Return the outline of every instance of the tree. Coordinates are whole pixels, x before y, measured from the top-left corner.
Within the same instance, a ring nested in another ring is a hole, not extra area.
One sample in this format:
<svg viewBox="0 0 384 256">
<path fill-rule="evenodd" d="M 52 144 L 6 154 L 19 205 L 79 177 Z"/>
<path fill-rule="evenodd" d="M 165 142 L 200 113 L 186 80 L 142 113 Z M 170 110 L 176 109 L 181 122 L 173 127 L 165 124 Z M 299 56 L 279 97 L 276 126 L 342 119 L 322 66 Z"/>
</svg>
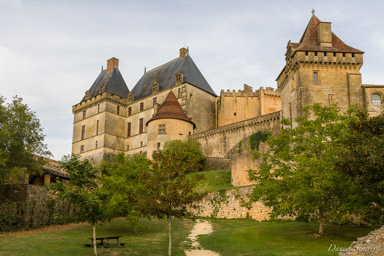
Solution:
<svg viewBox="0 0 384 256">
<path fill-rule="evenodd" d="M 337 169 L 342 173 L 353 179 L 359 185 L 361 194 L 364 201 L 363 206 L 365 206 L 360 213 L 365 220 L 375 224 L 382 224 L 384 221 L 384 165 L 384 113 L 375 117 L 369 117 L 367 111 L 359 109 L 357 114 L 357 118 L 353 119 L 348 122 L 348 128 L 349 132 L 341 142 L 346 149 L 346 154 L 336 164 Z"/>
<path fill-rule="evenodd" d="M 140 195 L 143 194 L 144 188 L 141 178 L 142 174 L 150 171 L 151 161 L 143 156 L 125 156 L 122 152 L 112 158 L 111 161 L 105 161 L 101 163 L 100 169 L 102 173 L 101 182 L 101 187 L 107 199 L 105 207 L 107 211 L 107 215 L 111 218 L 124 216 L 128 217 L 132 220 L 136 219 L 139 212 L 137 208 Z"/>
<path fill-rule="evenodd" d="M 18 179 L 22 177 L 25 172 L 34 173 L 40 173 L 44 162 L 43 158 L 37 156 L 49 156 L 51 155 L 47 148 L 46 144 L 43 143 L 45 135 L 44 134 L 39 121 L 34 112 L 31 111 L 27 105 L 22 103 L 22 98 L 15 96 L 11 102 L 6 104 L 4 98 L 0 95 L 0 183 L 8 181 L 11 179 Z"/>
<path fill-rule="evenodd" d="M 164 150 L 155 151 L 152 156 L 153 159 L 151 171 L 144 173 L 143 177 L 143 183 L 146 189 L 140 204 L 141 211 L 146 214 L 160 218 L 166 217 L 168 221 L 169 240 L 168 255 L 171 256 L 172 249 L 171 226 L 171 218 L 192 218 L 193 216 L 188 207 L 193 207 L 192 204 L 196 201 L 201 199 L 204 195 L 194 191 L 194 189 L 202 177 L 198 175 L 191 177 L 187 177 L 187 174 L 201 170 L 203 164 L 204 158 L 202 153 L 200 144 L 195 141 L 169 141 L 164 146 Z"/>
<path fill-rule="evenodd" d="M 50 188 L 54 191 L 59 198 L 66 199 L 76 207 L 76 214 L 78 219 L 88 221 L 93 227 L 93 236 L 94 252 L 97 256 L 96 239 L 96 223 L 104 221 L 107 217 L 104 210 L 103 194 L 99 190 L 97 181 L 98 175 L 97 177 L 98 170 L 94 167 L 91 164 L 88 160 L 81 160 L 79 156 L 73 154 L 70 156 L 64 156 L 60 166 L 69 174 L 69 184 L 66 184 L 59 181 L 56 183 L 51 184 Z"/>
<path fill-rule="evenodd" d="M 269 151 L 264 153 L 254 151 L 255 157 L 261 159 L 261 165 L 259 170 L 250 171 L 250 178 L 257 182 L 250 202 L 261 200 L 272 209 L 271 217 L 284 216 L 305 216 L 319 221 L 319 234 L 323 234 L 323 224 L 333 220 L 342 221 L 350 217 L 350 211 L 359 205 L 359 198 L 356 192 L 357 187 L 350 178 L 334 168 L 335 163 L 345 154 L 344 148 L 340 142 L 348 132 L 347 125 L 348 121 L 355 118 L 355 113 L 353 109 L 344 115 L 340 115 L 336 105 L 327 107 L 316 104 L 304 109 L 303 116 L 296 118 L 297 128 L 283 128 L 277 137 L 270 136 L 267 141 Z M 287 126 L 291 124 L 284 119 L 283 124 Z"/>
</svg>

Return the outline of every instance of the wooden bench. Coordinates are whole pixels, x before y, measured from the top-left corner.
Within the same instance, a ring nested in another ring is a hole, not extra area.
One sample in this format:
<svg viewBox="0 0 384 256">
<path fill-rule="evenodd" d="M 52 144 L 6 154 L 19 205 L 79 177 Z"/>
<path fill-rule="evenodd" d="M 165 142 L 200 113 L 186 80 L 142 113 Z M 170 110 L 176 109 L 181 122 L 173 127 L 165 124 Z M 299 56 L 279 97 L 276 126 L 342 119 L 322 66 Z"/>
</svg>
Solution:
<svg viewBox="0 0 384 256">
<path fill-rule="evenodd" d="M 125 243 L 121 243 L 119 240 L 121 236 L 110 236 L 106 237 L 96 237 L 96 246 L 102 246 L 103 249 L 106 246 L 118 246 L 120 249 L 120 247 L 125 245 Z M 89 238 L 91 242 L 89 243 L 91 244 L 84 244 L 84 246 L 91 247 L 93 246 L 93 238 Z M 116 240 L 116 243 L 114 243 L 108 242 L 111 240 Z"/>
</svg>

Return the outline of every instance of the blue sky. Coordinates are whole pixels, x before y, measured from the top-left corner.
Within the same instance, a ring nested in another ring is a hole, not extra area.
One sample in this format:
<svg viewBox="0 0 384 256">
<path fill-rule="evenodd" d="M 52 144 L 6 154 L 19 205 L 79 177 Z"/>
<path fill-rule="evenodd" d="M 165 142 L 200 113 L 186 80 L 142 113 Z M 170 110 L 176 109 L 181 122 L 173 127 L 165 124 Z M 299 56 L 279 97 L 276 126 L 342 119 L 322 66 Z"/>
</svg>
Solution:
<svg viewBox="0 0 384 256">
<path fill-rule="evenodd" d="M 275 79 L 285 64 L 284 56 L 288 40 L 298 42 L 311 16 L 312 7 L 316 10 L 316 15 L 320 20 L 332 22 L 332 29 L 346 44 L 364 51 L 363 83 L 384 84 L 384 20 L 382 16 L 384 1 L 293 1 L 241 1 L 198 1 L 121 1 L 52 1 L 0 0 L 0 94 L 10 99 L 15 95 L 21 96 L 39 118 L 47 136 L 45 141 L 57 160 L 71 152 L 73 115 L 70 108 L 79 102 L 110 57 L 120 58 L 120 70 L 130 90 L 143 75 L 144 67 L 148 70 L 177 57 L 179 48 L 188 46 L 193 59 L 217 94 L 223 89 L 241 89 L 245 83 L 256 89 L 262 86 L 276 87 Z"/>
</svg>

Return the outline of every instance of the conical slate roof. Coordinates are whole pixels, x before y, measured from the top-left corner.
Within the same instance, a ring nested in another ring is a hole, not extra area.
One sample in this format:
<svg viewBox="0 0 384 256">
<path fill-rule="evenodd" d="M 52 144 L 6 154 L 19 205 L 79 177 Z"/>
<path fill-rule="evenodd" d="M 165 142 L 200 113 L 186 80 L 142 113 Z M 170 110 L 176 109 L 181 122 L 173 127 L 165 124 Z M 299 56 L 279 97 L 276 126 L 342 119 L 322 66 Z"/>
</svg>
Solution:
<svg viewBox="0 0 384 256">
<path fill-rule="evenodd" d="M 175 95 L 172 90 L 171 90 L 162 104 L 155 115 L 146 123 L 147 126 L 149 122 L 150 122 L 154 120 L 161 119 L 177 119 L 185 121 L 192 123 L 195 129 L 195 125 L 187 116 L 180 105 Z"/>
<path fill-rule="evenodd" d="M 303 34 L 299 43 L 293 43 L 293 45 L 296 50 L 309 51 L 328 51 L 337 52 L 360 53 L 364 53 L 364 52 L 349 46 L 340 39 L 332 32 L 332 47 L 320 47 L 318 40 L 318 25 L 321 21 L 313 14 Z"/>
<path fill-rule="evenodd" d="M 118 68 L 114 67 L 112 71 L 108 72 L 107 71 L 106 69 L 102 70 L 101 72 L 89 90 L 92 98 L 93 97 L 103 92 L 101 91 L 105 91 L 115 95 L 117 95 L 124 98 L 127 98 L 129 91 L 129 90 Z M 101 87 L 104 87 L 104 90 L 101 90 Z M 84 97 L 81 102 L 85 100 L 85 97 Z"/>
<path fill-rule="evenodd" d="M 180 71 L 183 75 L 183 82 L 187 82 L 215 96 L 217 96 L 189 55 L 187 55 L 181 59 L 182 58 L 177 58 L 145 73 L 137 83 L 132 90 L 132 92 L 134 95 L 134 101 L 138 100 L 148 96 L 152 94 L 152 83 L 157 82 L 159 86 L 159 91 L 167 89 L 176 84 L 175 78 L 175 74 Z"/>
</svg>

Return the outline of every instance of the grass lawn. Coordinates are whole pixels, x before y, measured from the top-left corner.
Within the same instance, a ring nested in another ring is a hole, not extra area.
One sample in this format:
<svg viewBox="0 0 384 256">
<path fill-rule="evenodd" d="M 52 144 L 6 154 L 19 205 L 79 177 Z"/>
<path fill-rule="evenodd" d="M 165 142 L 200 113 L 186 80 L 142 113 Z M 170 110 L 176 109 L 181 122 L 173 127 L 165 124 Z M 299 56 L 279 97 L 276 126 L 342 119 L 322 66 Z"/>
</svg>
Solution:
<svg viewBox="0 0 384 256">
<path fill-rule="evenodd" d="M 207 171 L 190 174 L 192 175 L 196 175 L 197 174 L 202 175 L 206 178 L 204 180 L 200 182 L 196 189 L 197 192 L 211 192 L 216 191 L 233 188 L 231 184 L 231 170 L 223 170 L 219 171 Z"/>
<path fill-rule="evenodd" d="M 90 225 L 52 231 L 37 232 L 21 235 L 0 238 L 0 255 L 12 256 L 15 255 L 35 256 L 88 255 L 93 255 L 93 248 L 88 248 L 83 245 L 90 242 L 88 238 L 92 237 L 92 229 Z M 166 255 L 168 250 L 168 242 L 167 221 L 154 219 L 153 220 L 143 219 L 139 222 L 142 226 L 136 234 L 124 219 L 116 219 L 111 222 L 96 227 L 97 236 L 110 236 L 121 235 L 122 237 L 120 241 L 125 243 L 124 248 L 98 248 L 99 256 L 114 255 L 131 255 L 160 256 Z M 172 220 L 173 250 L 173 255 L 185 255 L 183 252 L 183 243 L 193 227 L 193 221 L 188 221 Z"/>
<path fill-rule="evenodd" d="M 325 234 L 321 237 L 314 237 L 313 234 L 317 232 L 318 227 L 316 223 L 293 222 L 286 221 L 262 222 L 246 219 L 239 220 L 217 219 L 207 219 L 213 226 L 213 233 L 199 237 L 199 242 L 204 249 L 218 252 L 222 256 L 255 256 L 260 255 L 275 256 L 294 255 L 312 256 L 323 255 L 337 255 L 337 252 L 327 252 L 330 244 L 346 247 L 358 237 L 364 236 L 373 229 L 368 227 L 328 225 L 324 228 Z M 88 243 L 92 233 L 91 226 L 86 225 L 57 230 L 36 232 L 17 235 L 0 237 L 0 255 L 26 255 L 30 256 L 51 255 L 59 256 L 64 255 L 93 255 L 93 248 L 87 248 L 82 245 Z M 150 220 L 144 219 L 140 220 L 141 227 L 136 235 L 131 226 L 123 219 L 116 219 L 111 222 L 97 227 L 97 236 L 122 235 L 121 242 L 127 243 L 124 248 L 99 248 L 99 256 L 114 255 L 140 255 L 147 256 L 166 255 L 168 243 L 167 220 Z M 173 220 L 173 255 L 178 256 L 184 255 L 183 250 L 190 247 L 190 243 L 185 242 L 195 222 L 187 221 Z"/>
<path fill-rule="evenodd" d="M 259 222 L 245 219 L 239 220 L 210 219 L 214 232 L 209 235 L 200 237 L 199 242 L 204 249 L 212 250 L 221 254 L 221 256 L 262 256 L 281 256 L 285 255 L 296 256 L 300 255 L 305 256 L 334 255 L 338 255 L 338 252 L 328 252 L 329 244 L 335 244 L 340 247 L 348 247 L 358 237 L 364 236 L 374 229 L 370 227 L 363 227 L 348 225 L 343 226 L 335 225 L 326 225 L 324 228 L 324 235 L 320 237 L 313 237 L 318 230 L 318 225 L 314 223 L 280 221 L 268 222 L 270 221 Z"/>
</svg>

